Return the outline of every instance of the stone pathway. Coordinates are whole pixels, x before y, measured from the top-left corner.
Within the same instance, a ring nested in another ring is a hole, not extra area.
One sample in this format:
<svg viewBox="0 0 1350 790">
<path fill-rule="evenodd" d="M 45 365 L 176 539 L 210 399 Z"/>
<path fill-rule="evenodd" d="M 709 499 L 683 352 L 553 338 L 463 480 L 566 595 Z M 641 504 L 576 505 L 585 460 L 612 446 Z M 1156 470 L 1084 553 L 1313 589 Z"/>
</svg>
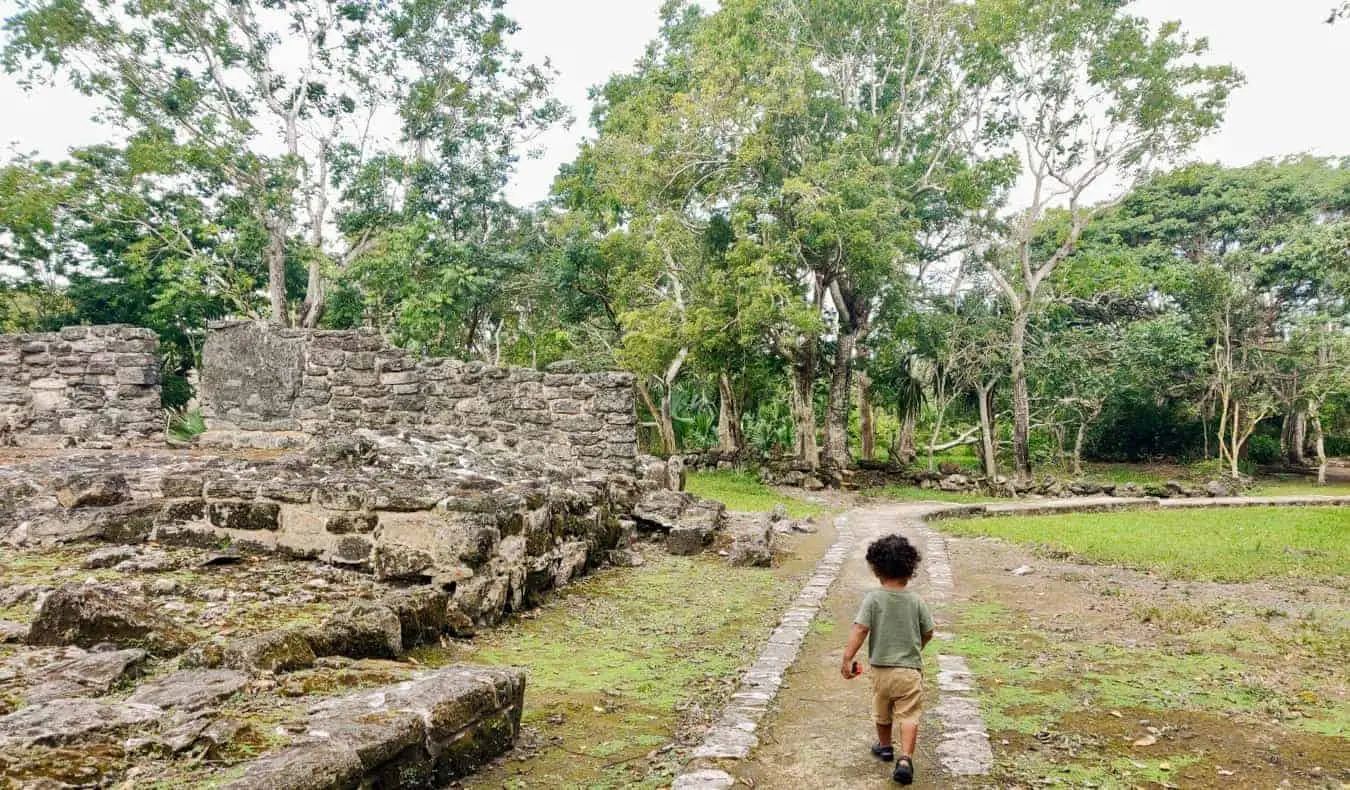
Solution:
<svg viewBox="0 0 1350 790">
<path fill-rule="evenodd" d="M 898 505 L 850 512 L 847 517 L 853 536 L 838 578 L 824 602 L 817 624 L 810 632 L 757 736 L 760 744 L 748 761 L 695 766 L 721 770 L 726 778 L 749 779 L 757 788 L 892 788 L 888 770 L 867 751 L 875 736 L 870 714 L 870 687 L 866 677 L 847 683 L 837 674 L 843 646 L 859 601 L 875 583 L 865 560 L 866 547 L 874 538 L 897 530 L 916 544 L 925 558 L 915 589 L 933 602 L 940 636 L 951 637 L 940 610 L 954 584 L 942 537 L 922 524 L 922 518 L 941 507 L 928 505 Z M 989 748 L 973 697 L 974 680 L 958 657 L 941 657 L 941 641 L 929 646 L 924 721 L 916 763 L 919 771 L 916 788 L 962 787 L 960 775 L 987 771 Z M 978 744 L 973 761 L 965 759 L 972 743 Z M 686 787 L 726 787 L 730 784 L 690 784 Z M 700 780 L 712 780 L 713 773 L 702 773 Z"/>
<path fill-rule="evenodd" d="M 953 636 L 944 608 L 960 580 L 954 579 L 944 536 L 923 524 L 929 516 L 1024 515 L 1080 511 L 1272 506 L 1350 506 L 1350 497 L 1297 496 L 1178 500 L 1089 498 L 992 503 L 985 505 L 900 504 L 852 511 L 840 519 L 840 536 L 744 680 L 720 722 L 712 729 L 687 773 L 677 779 L 674 790 L 700 790 L 741 786 L 803 790 L 834 788 L 890 788 L 889 768 L 872 758 L 868 748 L 874 739 L 868 679 L 845 682 L 837 674 L 843 648 L 858 602 L 876 583 L 864 558 L 871 540 L 898 531 L 918 546 L 925 559 L 914 587 L 934 606 L 938 637 L 925 654 L 924 716 L 916 758 L 917 788 L 984 788 L 993 758 L 978 703 L 978 683 L 963 657 L 942 648 Z"/>
</svg>

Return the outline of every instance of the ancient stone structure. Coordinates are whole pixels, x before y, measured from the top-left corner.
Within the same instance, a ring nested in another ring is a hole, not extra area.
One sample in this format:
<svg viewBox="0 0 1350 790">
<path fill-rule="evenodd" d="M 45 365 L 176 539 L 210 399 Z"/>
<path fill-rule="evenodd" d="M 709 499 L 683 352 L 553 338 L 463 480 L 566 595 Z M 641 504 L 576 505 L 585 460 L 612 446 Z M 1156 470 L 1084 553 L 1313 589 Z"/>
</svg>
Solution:
<svg viewBox="0 0 1350 790">
<path fill-rule="evenodd" d="M 280 329 L 261 324 L 236 322 L 213 325 L 204 350 L 203 397 L 212 439 L 249 444 L 306 443 L 315 437 L 338 435 L 357 427 L 411 429 L 426 435 L 452 438 L 467 443 L 477 454 L 508 458 L 529 469 L 544 465 L 604 473 L 635 474 L 637 451 L 633 376 L 622 373 L 577 373 L 564 363 L 546 372 L 517 368 L 500 368 L 441 359 L 422 360 L 391 346 L 374 330 L 330 331 Z"/>
<path fill-rule="evenodd" d="M 163 425 L 159 385 L 158 339 L 151 330 L 126 326 L 67 327 L 56 333 L 0 335 L 0 444 L 32 447 L 101 446 L 134 443 L 160 435 Z"/>
<path fill-rule="evenodd" d="M 728 537 L 724 509 L 677 492 L 680 467 L 637 455 L 633 379 L 626 374 L 520 370 L 415 358 L 368 331 L 324 332 L 228 323 L 212 328 L 204 354 L 203 392 L 210 431 L 199 447 L 174 449 L 157 440 L 160 415 L 154 335 L 142 330 L 97 327 L 27 338 L 0 338 L 0 398 L 9 443 L 26 446 L 0 450 L 0 544 L 6 557 L 37 557 L 0 585 L 0 771 L 1 778 L 92 786 L 173 777 L 190 785 L 201 777 L 199 763 L 182 755 L 224 755 L 232 788 L 440 787 L 509 747 L 519 728 L 524 679 L 520 671 L 448 668 L 429 673 L 405 659 L 409 650 L 471 635 L 603 563 L 639 564 L 633 540 L 641 530 L 681 553 L 721 549 L 743 564 L 771 559 L 767 521 Z M 286 726 L 266 725 L 266 754 L 256 759 L 260 712 Z"/>
</svg>

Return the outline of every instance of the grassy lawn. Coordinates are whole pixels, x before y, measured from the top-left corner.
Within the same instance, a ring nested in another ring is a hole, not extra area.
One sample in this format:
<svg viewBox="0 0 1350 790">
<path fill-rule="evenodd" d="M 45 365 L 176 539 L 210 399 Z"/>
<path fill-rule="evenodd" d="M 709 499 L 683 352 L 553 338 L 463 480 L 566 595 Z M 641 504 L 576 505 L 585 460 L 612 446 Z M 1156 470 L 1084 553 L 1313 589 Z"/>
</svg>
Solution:
<svg viewBox="0 0 1350 790">
<path fill-rule="evenodd" d="M 1161 573 L 1169 577 L 1211 581 L 1249 581 L 1277 575 L 1326 579 L 1350 576 L 1350 510 L 1254 508 L 1237 511 L 1205 510 L 1091 514 L 961 520 L 938 523 L 939 529 L 963 536 L 993 536 L 1098 563 L 1122 565 Z"/>
<path fill-rule="evenodd" d="M 685 490 L 694 495 L 723 502 L 729 510 L 753 512 L 773 510 L 776 505 L 783 504 L 791 518 L 807 518 L 830 512 L 829 508 L 781 493 L 762 483 L 754 476 L 745 472 L 722 471 L 708 471 L 688 474 Z"/>
<path fill-rule="evenodd" d="M 689 710 L 715 711 L 733 688 L 739 669 L 749 661 L 799 587 L 801 569 L 731 569 L 719 557 L 657 557 L 638 569 L 607 571 L 581 581 L 535 611 L 513 618 L 508 624 L 450 648 L 424 649 L 414 654 L 424 664 L 462 663 L 524 666 L 528 671 L 524 725 L 536 732 L 522 737 L 522 743 L 535 742 L 539 755 L 527 761 L 510 760 L 476 774 L 464 786 L 479 788 L 667 788 L 681 757 L 670 750 L 679 723 Z"/>
<path fill-rule="evenodd" d="M 1281 496 L 1304 495 L 1350 496 L 1350 483 L 1334 482 L 1319 486 L 1313 478 L 1301 477 L 1259 478 L 1253 489 L 1246 493 L 1253 496 Z"/>
</svg>

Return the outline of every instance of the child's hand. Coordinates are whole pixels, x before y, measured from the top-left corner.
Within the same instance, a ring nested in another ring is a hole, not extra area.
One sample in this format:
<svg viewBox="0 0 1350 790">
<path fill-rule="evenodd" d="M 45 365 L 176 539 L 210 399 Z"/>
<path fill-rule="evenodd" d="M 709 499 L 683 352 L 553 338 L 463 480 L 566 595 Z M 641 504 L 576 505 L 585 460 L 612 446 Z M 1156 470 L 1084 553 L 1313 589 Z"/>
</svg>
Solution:
<svg viewBox="0 0 1350 790">
<path fill-rule="evenodd" d="M 850 660 L 845 660 L 841 666 L 841 676 L 846 680 L 851 680 L 858 676 L 860 672 L 854 670 L 858 665 Z"/>
</svg>

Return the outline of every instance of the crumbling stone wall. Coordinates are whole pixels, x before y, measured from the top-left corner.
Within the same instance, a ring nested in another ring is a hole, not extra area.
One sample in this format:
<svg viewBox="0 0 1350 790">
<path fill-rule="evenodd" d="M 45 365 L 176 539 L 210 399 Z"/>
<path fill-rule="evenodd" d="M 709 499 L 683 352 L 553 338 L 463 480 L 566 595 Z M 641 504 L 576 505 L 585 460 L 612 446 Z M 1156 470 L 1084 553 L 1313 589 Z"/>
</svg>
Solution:
<svg viewBox="0 0 1350 790">
<path fill-rule="evenodd" d="M 256 323 L 231 322 L 212 325 L 204 351 L 203 400 L 211 433 L 250 443 L 289 436 L 304 444 L 309 438 L 340 435 L 356 428 L 416 428 L 419 432 L 471 441 L 476 453 L 511 458 L 528 467 L 539 464 L 599 473 L 635 474 L 637 461 L 634 379 L 626 373 L 578 373 L 563 364 L 545 372 L 436 359 L 420 359 L 388 344 L 376 330 L 327 331 L 282 329 Z"/>
<path fill-rule="evenodd" d="M 53 333 L 0 335 L 0 445 L 40 447 L 123 445 L 153 438 L 162 432 L 159 378 L 158 339 L 151 330 L 118 325 L 68 327 Z"/>
</svg>

